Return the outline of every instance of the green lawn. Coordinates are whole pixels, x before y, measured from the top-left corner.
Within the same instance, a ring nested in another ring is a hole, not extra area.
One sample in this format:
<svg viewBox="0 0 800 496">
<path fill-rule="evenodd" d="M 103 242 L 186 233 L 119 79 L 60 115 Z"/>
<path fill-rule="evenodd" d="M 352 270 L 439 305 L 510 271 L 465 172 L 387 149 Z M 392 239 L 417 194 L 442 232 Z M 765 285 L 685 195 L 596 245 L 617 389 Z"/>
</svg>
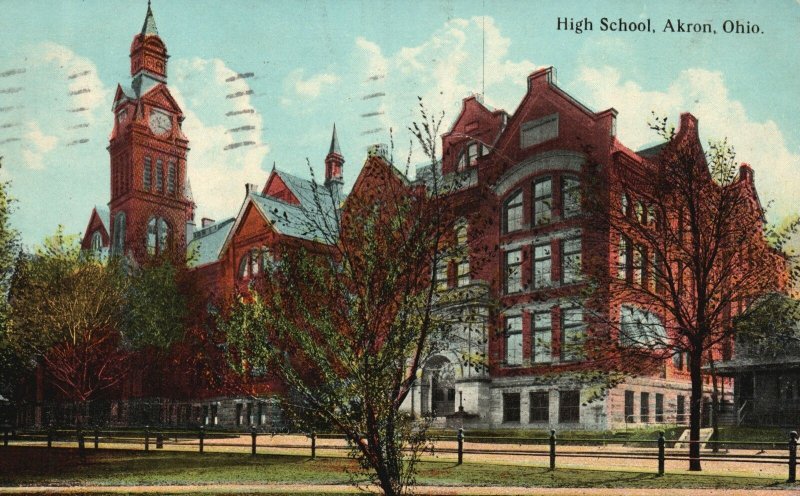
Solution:
<svg viewBox="0 0 800 496">
<path fill-rule="evenodd" d="M 75 449 L 51 449 L 24 447 L 0 448 L 0 485 L 10 486 L 29 485 L 180 485 L 275 483 L 312 484 L 348 484 L 351 480 L 348 472 L 354 469 L 354 464 L 346 459 L 322 458 L 315 460 L 299 456 L 260 455 L 256 457 L 241 454 L 211 453 L 151 452 L 114 450 L 87 451 L 86 463 L 81 463 Z M 451 462 L 426 462 L 420 464 L 418 483 L 423 485 L 478 486 L 661 488 L 774 488 L 782 486 L 782 481 L 760 478 L 731 477 L 715 475 L 698 475 L 668 474 L 661 478 L 652 473 L 622 472 L 570 469 L 558 469 L 552 473 L 540 467 L 468 463 L 458 467 Z"/>
</svg>

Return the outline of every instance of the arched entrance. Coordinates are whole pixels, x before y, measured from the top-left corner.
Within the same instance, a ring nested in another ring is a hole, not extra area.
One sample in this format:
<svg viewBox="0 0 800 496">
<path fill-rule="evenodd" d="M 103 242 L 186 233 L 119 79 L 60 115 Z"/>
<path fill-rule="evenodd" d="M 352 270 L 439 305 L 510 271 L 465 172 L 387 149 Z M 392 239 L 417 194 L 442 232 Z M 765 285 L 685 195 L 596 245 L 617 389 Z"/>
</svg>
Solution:
<svg viewBox="0 0 800 496">
<path fill-rule="evenodd" d="M 435 416 L 445 416 L 455 412 L 455 370 L 452 363 L 446 358 L 442 356 L 437 356 L 428 361 L 423 369 L 422 380 L 423 384 L 422 393 L 422 409 L 423 413 L 431 413 Z"/>
</svg>

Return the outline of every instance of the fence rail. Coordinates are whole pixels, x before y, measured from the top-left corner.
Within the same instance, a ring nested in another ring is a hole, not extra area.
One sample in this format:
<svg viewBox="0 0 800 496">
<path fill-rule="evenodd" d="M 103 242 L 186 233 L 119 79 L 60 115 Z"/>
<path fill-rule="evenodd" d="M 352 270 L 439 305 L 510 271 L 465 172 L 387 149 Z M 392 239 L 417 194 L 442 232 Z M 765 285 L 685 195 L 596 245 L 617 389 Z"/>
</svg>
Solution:
<svg viewBox="0 0 800 496">
<path fill-rule="evenodd" d="M 141 432 L 101 429 L 50 430 L 29 432 L 17 432 L 1 426 L 4 448 L 12 445 L 41 447 L 53 449 L 57 442 L 61 445 L 75 443 L 83 458 L 87 449 L 86 442 L 92 443 L 94 449 L 109 448 L 122 445 L 142 449 L 148 453 L 151 449 L 185 451 L 190 448 L 203 454 L 210 439 L 214 448 L 235 448 L 255 456 L 259 449 L 307 451 L 312 459 L 316 459 L 318 450 L 348 450 L 353 449 L 341 434 L 297 433 L 306 438 L 308 442 L 289 442 L 271 443 L 265 438 L 274 439 L 276 435 L 257 431 L 255 427 L 251 429 L 249 443 L 226 441 L 234 433 L 208 432 L 204 427 L 194 430 L 167 430 L 146 428 Z M 557 437 L 553 430 L 548 437 L 467 436 L 462 428 L 453 435 L 441 435 L 432 437 L 431 453 L 456 455 L 459 466 L 471 455 L 498 455 L 506 457 L 534 458 L 540 457 L 549 459 L 550 470 L 555 470 L 557 459 L 582 458 L 655 461 L 658 475 L 665 475 L 665 461 L 690 461 L 688 449 L 669 447 L 675 443 L 690 444 L 690 441 L 667 441 L 661 431 L 657 440 L 640 440 L 597 438 L 571 439 Z M 753 455 L 742 453 L 704 453 L 699 460 L 704 461 L 786 465 L 788 469 L 787 482 L 796 483 L 798 433 L 792 430 L 786 442 L 695 441 L 700 444 L 738 445 L 760 448 L 763 454 Z M 610 452 L 577 450 L 577 447 L 593 447 L 599 444 L 606 446 L 619 445 L 624 449 Z M 785 450 L 786 455 L 768 454 L 763 451 L 766 448 Z M 283 439 L 292 435 L 276 434 Z"/>
</svg>

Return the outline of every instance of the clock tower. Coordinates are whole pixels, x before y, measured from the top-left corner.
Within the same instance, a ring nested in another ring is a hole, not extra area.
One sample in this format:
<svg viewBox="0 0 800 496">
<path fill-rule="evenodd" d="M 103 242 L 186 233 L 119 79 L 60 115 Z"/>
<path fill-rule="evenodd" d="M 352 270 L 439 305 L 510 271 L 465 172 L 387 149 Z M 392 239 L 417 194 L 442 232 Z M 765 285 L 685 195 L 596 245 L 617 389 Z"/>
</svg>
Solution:
<svg viewBox="0 0 800 496">
<path fill-rule="evenodd" d="M 111 254 L 129 256 L 138 263 L 150 256 L 172 252 L 184 255 L 191 232 L 195 207 L 188 185 L 186 160 L 188 151 L 188 140 L 182 131 L 183 113 L 167 88 L 167 50 L 158 33 L 149 1 L 146 16 L 141 32 L 135 35 L 130 48 L 131 85 L 118 85 L 113 104 L 114 122 L 109 145 L 111 176 L 110 222 Z"/>
</svg>

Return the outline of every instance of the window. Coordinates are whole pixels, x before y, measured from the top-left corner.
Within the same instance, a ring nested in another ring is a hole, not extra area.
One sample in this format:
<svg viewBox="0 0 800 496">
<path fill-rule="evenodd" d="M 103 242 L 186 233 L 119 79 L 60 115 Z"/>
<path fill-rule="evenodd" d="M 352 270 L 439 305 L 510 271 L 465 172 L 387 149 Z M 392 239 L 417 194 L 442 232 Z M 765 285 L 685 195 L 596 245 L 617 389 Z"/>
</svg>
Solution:
<svg viewBox="0 0 800 496">
<path fill-rule="evenodd" d="M 449 285 L 448 282 L 448 262 L 445 260 L 438 260 L 436 268 L 435 279 L 436 289 L 440 291 L 447 290 Z"/>
<path fill-rule="evenodd" d="M 621 196 L 620 203 L 621 213 L 624 215 L 628 215 L 629 207 L 629 201 L 627 196 L 624 192 Z"/>
<path fill-rule="evenodd" d="M 634 413 L 634 392 L 627 390 L 624 393 L 624 413 L 626 422 L 635 422 L 636 420 Z"/>
<path fill-rule="evenodd" d="M 505 318 L 505 361 L 506 365 L 522 365 L 522 316 L 510 316 Z"/>
<path fill-rule="evenodd" d="M 216 404 L 211 404 L 210 411 L 211 417 L 211 421 L 212 425 L 217 425 L 218 423 L 218 405 Z"/>
<path fill-rule="evenodd" d="M 167 185 L 167 190 L 169 194 L 174 194 L 176 190 L 176 181 L 177 183 L 176 174 L 176 165 L 174 161 L 170 161 L 168 164 Z"/>
<path fill-rule="evenodd" d="M 101 231 L 96 231 L 92 234 L 91 241 L 91 249 L 96 252 L 100 251 L 102 247 L 102 236 L 100 232 Z"/>
<path fill-rule="evenodd" d="M 530 395 L 529 418 L 530 423 L 538 422 L 547 423 L 549 422 L 549 392 L 545 391 L 543 392 L 531 392 Z"/>
<path fill-rule="evenodd" d="M 657 225 L 656 220 L 656 215 L 655 208 L 652 204 L 647 206 L 647 224 L 651 226 L 655 226 Z"/>
<path fill-rule="evenodd" d="M 561 269 L 562 283 L 567 284 L 578 282 L 581 277 L 581 238 L 576 238 L 562 241 Z"/>
<path fill-rule="evenodd" d="M 163 180 L 164 180 L 163 175 L 163 163 L 161 159 L 156 160 L 156 191 L 161 192 L 163 191 L 163 185 L 164 187 Z"/>
<path fill-rule="evenodd" d="M 470 267 L 468 258 L 464 257 L 458 262 L 457 269 L 457 286 L 462 287 L 466 286 L 470 284 Z"/>
<path fill-rule="evenodd" d="M 150 157 L 145 157 L 144 161 L 143 180 L 143 187 L 146 191 L 150 191 L 152 187 L 152 162 Z"/>
<path fill-rule="evenodd" d="M 580 183 L 577 177 L 571 176 L 564 176 L 562 179 L 562 207 L 563 217 L 566 218 L 572 217 L 579 214 L 581 210 L 581 198 Z"/>
<path fill-rule="evenodd" d="M 265 273 L 272 271 L 274 264 L 274 258 L 271 251 L 267 247 L 262 247 L 260 259 L 262 272 Z"/>
<path fill-rule="evenodd" d="M 520 147 L 524 148 L 536 145 L 545 141 L 558 137 L 558 114 L 556 113 L 537 119 L 526 122 L 521 125 L 520 134 Z"/>
<path fill-rule="evenodd" d="M 118 212 L 115 217 L 113 229 L 113 235 L 112 252 L 117 255 L 124 255 L 126 232 L 126 217 L 124 212 Z"/>
<path fill-rule="evenodd" d="M 682 370 L 683 368 L 683 351 L 679 351 L 675 353 L 674 353 L 672 357 L 673 363 L 673 367 L 677 370 Z"/>
<path fill-rule="evenodd" d="M 561 359 L 564 361 L 572 361 L 579 360 L 583 355 L 583 343 L 584 339 L 583 328 L 583 316 L 581 308 L 564 308 L 562 311 L 562 334 L 563 336 L 561 350 Z"/>
<path fill-rule="evenodd" d="M 650 254 L 650 261 L 649 265 L 648 270 L 650 277 L 650 289 L 654 292 L 660 292 L 662 288 L 661 287 L 660 279 L 663 274 L 659 273 L 662 270 L 660 257 L 654 249 Z"/>
<path fill-rule="evenodd" d="M 538 363 L 552 361 L 552 327 L 551 314 L 548 310 L 547 312 L 535 312 L 532 317 L 532 350 L 531 357 L 532 361 Z"/>
<path fill-rule="evenodd" d="M 664 396 L 660 393 L 655 393 L 655 422 L 660 423 L 664 423 Z"/>
<path fill-rule="evenodd" d="M 514 194 L 506 201 L 504 209 L 504 233 L 512 232 L 522 228 L 523 218 L 523 194 L 521 190 Z"/>
<path fill-rule="evenodd" d="M 235 412 L 236 417 L 235 424 L 236 426 L 240 426 L 242 422 L 242 416 L 243 404 L 239 403 L 238 402 L 235 406 L 236 414 Z"/>
<path fill-rule="evenodd" d="M 640 419 L 642 423 L 649 423 L 649 393 L 642 391 L 640 399 Z"/>
<path fill-rule="evenodd" d="M 646 273 L 644 264 L 646 259 L 646 252 L 644 247 L 640 245 L 636 245 L 633 251 L 632 278 L 635 283 L 642 285 L 646 284 Z"/>
<path fill-rule="evenodd" d="M 468 240 L 468 227 L 466 222 L 461 222 L 455 227 L 456 235 L 456 242 L 459 247 L 466 247 Z"/>
<path fill-rule="evenodd" d="M 480 145 L 474 142 L 469 144 L 467 151 L 468 158 L 467 162 L 470 167 L 476 164 L 479 153 Z"/>
<path fill-rule="evenodd" d="M 534 185 L 534 210 L 533 215 L 534 225 L 537 226 L 550 223 L 552 215 L 552 182 L 550 178 L 545 178 L 536 181 Z"/>
<path fill-rule="evenodd" d="M 516 250 L 508 251 L 505 255 L 505 285 L 506 293 L 510 294 L 522 291 L 521 269 L 522 259 L 522 251 L 518 249 Z"/>
<path fill-rule="evenodd" d="M 660 318 L 655 314 L 630 305 L 622 305 L 621 310 L 620 342 L 623 346 L 660 347 L 666 342 L 666 331 Z"/>
<path fill-rule="evenodd" d="M 258 276 L 261 271 L 269 266 L 271 267 L 272 260 L 271 253 L 265 248 L 259 249 L 251 249 L 244 255 L 240 261 L 238 274 L 240 279 L 243 280 Z"/>
<path fill-rule="evenodd" d="M 621 236 L 618 251 L 618 278 L 620 279 L 627 280 L 630 267 L 629 268 L 630 259 L 629 255 L 630 247 L 630 242 L 628 238 L 624 236 Z"/>
<path fill-rule="evenodd" d="M 636 201 L 634 209 L 636 218 L 641 224 L 645 224 L 646 222 L 645 212 L 646 212 L 644 205 L 641 201 Z"/>
<path fill-rule="evenodd" d="M 551 286 L 551 248 L 549 244 L 535 245 L 534 250 L 533 277 L 534 288 L 543 288 Z"/>
<path fill-rule="evenodd" d="M 676 405 L 676 423 L 681 423 L 685 422 L 685 396 L 682 395 L 678 395 Z"/>
<path fill-rule="evenodd" d="M 503 393 L 503 422 L 520 422 L 520 393 Z"/>
<path fill-rule="evenodd" d="M 164 253 L 170 244 L 171 230 L 166 221 L 162 218 L 151 218 L 148 223 L 147 232 L 147 247 L 148 253 L 152 255 Z"/>
<path fill-rule="evenodd" d="M 576 423 L 580 421 L 580 392 L 576 390 L 569 391 L 559 391 L 559 423 Z"/>
</svg>

